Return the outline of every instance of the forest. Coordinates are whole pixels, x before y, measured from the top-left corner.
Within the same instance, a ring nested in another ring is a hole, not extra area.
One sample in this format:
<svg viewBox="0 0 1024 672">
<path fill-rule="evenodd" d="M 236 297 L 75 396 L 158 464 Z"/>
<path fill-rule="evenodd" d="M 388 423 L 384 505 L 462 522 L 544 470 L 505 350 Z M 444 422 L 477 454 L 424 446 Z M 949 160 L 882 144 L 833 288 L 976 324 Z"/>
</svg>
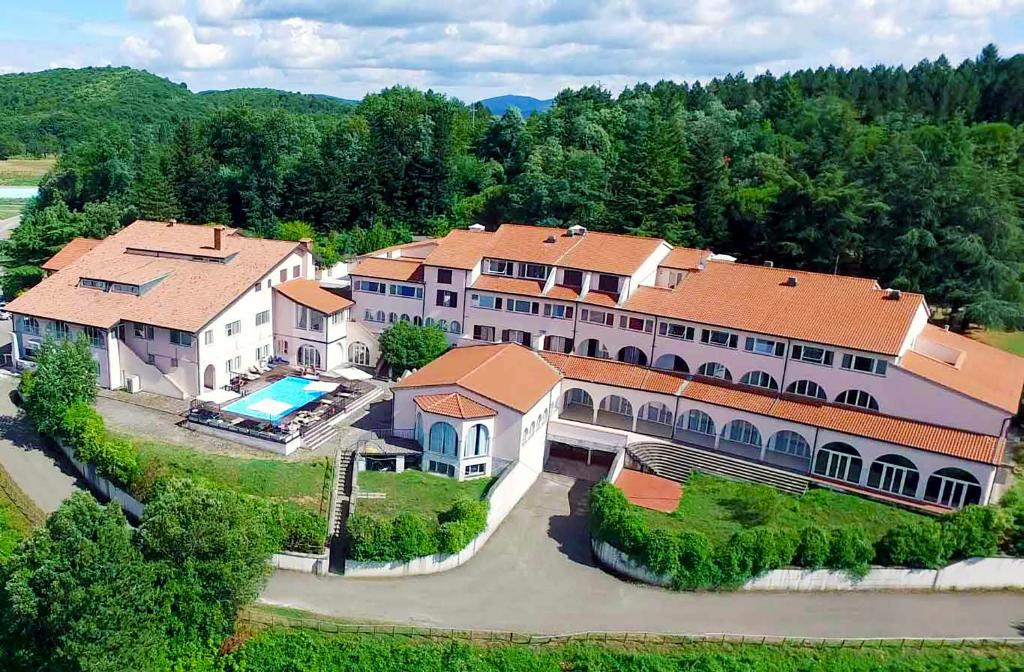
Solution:
<svg viewBox="0 0 1024 672">
<path fill-rule="evenodd" d="M 924 293 L 956 329 L 975 324 L 1024 328 L 1022 209 L 1024 186 L 1024 54 L 1005 58 L 990 44 L 977 57 L 955 66 L 942 57 L 913 66 L 843 69 L 830 67 L 749 78 L 741 72 L 703 83 L 639 83 L 615 94 L 596 85 L 560 92 L 549 110 L 525 118 L 513 109 L 500 116 L 434 92 L 393 86 L 353 104 L 337 99 L 255 89 L 202 95 L 139 70 L 105 68 L 0 76 L 0 155 L 59 152 L 59 159 L 10 240 L 1 244 L 4 292 L 10 296 L 40 280 L 39 264 L 74 235 L 105 236 L 136 217 L 227 223 L 256 235 L 295 238 L 313 232 L 322 263 L 420 235 L 442 235 L 451 228 L 517 222 L 557 226 L 580 224 L 598 230 L 662 237 L 674 244 L 705 247 L 749 262 L 878 278 L 882 285 Z"/>
</svg>

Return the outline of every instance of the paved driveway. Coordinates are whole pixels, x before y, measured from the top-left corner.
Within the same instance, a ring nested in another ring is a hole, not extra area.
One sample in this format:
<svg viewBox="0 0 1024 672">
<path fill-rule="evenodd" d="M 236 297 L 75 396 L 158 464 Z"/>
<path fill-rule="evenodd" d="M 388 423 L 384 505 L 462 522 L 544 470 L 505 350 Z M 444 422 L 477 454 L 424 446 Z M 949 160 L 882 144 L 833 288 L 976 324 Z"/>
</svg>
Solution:
<svg viewBox="0 0 1024 672">
<path fill-rule="evenodd" d="M 336 576 L 320 577 L 276 571 L 263 595 L 264 601 L 350 618 L 450 627 L 555 633 L 592 630 L 757 634 L 852 637 L 949 636 L 1016 636 L 1015 624 L 1024 620 L 1024 596 L 1014 593 L 949 593 L 945 594 L 865 593 L 768 594 L 764 593 L 676 593 L 614 578 L 592 564 L 585 522 L 585 501 L 590 482 L 545 472 L 476 557 L 460 568 L 438 575 L 400 579 L 348 579 Z"/>
</svg>

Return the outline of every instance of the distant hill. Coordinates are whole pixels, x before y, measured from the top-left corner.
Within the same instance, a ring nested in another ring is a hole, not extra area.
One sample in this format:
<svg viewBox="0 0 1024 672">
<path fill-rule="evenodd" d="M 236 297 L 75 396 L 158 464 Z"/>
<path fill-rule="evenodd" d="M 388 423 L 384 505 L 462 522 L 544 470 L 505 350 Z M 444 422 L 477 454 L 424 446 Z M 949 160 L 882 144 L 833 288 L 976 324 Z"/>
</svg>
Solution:
<svg viewBox="0 0 1024 672">
<path fill-rule="evenodd" d="M 518 108 L 524 117 L 540 112 L 548 110 L 553 104 L 553 99 L 548 99 L 542 100 L 527 96 L 515 95 L 504 95 L 485 99 L 480 101 L 492 114 L 500 116 L 510 107 L 514 107 Z"/>
<path fill-rule="evenodd" d="M 204 91 L 197 94 L 204 102 L 224 106 L 247 104 L 255 107 L 271 109 L 283 109 L 298 113 L 330 113 L 345 112 L 360 101 L 347 99 L 321 94 L 303 94 L 265 88 L 240 88 L 238 89 Z"/>
</svg>

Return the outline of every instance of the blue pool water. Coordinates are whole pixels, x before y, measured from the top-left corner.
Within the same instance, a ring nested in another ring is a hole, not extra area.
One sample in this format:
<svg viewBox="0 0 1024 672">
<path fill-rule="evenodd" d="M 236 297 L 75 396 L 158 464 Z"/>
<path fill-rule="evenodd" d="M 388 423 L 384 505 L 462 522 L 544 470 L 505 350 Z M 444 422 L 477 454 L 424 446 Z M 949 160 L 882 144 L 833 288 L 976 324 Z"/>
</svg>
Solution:
<svg viewBox="0 0 1024 672">
<path fill-rule="evenodd" d="M 308 379 L 290 376 L 275 382 L 269 386 L 242 398 L 224 407 L 225 411 L 275 423 L 296 409 L 323 396 L 325 392 L 305 389 L 310 383 L 315 382 Z M 261 402 L 279 402 L 279 406 L 275 408 L 267 408 L 272 404 L 267 404 L 261 409 Z"/>
</svg>

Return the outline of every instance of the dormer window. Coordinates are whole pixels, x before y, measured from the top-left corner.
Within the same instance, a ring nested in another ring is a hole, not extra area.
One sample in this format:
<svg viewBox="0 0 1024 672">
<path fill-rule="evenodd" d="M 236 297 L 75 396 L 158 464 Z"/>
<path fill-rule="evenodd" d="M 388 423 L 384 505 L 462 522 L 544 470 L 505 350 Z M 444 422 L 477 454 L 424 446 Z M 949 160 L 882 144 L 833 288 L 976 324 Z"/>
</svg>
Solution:
<svg viewBox="0 0 1024 672">
<path fill-rule="evenodd" d="M 527 278 L 539 280 L 546 280 L 550 272 L 551 268 L 545 265 L 525 263 L 521 265 L 521 276 Z"/>
<path fill-rule="evenodd" d="M 101 290 L 106 291 L 107 287 L 107 283 L 104 281 L 85 278 L 80 279 L 80 286 L 83 287 L 97 289 Z"/>
<path fill-rule="evenodd" d="M 619 277 L 614 275 L 600 274 L 598 280 L 598 287 L 599 291 L 612 294 L 617 294 L 619 291 Z"/>
<path fill-rule="evenodd" d="M 582 289 L 583 279 L 583 275 L 582 271 L 577 270 L 565 269 L 562 276 L 564 285 L 578 289 Z"/>
<path fill-rule="evenodd" d="M 120 293 L 124 293 L 138 295 L 139 293 L 139 289 L 138 285 L 133 285 L 121 283 L 111 283 L 110 287 L 110 291 Z"/>
<path fill-rule="evenodd" d="M 502 260 L 491 259 L 487 259 L 484 268 L 484 272 L 490 274 L 511 276 L 514 275 L 514 263 Z"/>
</svg>

